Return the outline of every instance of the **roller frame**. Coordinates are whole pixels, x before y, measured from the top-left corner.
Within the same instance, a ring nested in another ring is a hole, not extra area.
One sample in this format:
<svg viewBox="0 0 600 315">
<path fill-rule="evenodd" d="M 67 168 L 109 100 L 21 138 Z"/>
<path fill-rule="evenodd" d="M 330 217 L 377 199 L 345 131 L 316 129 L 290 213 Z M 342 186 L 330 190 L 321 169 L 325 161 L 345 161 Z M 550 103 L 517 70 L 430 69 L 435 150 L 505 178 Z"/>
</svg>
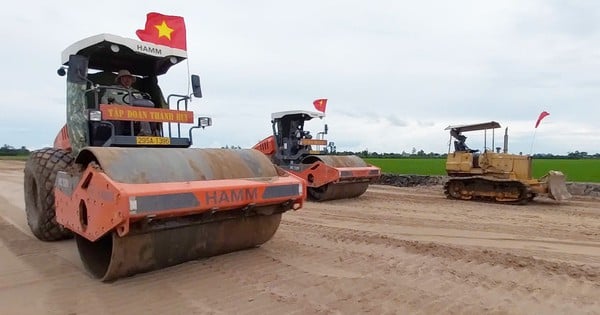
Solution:
<svg viewBox="0 0 600 315">
<path fill-rule="evenodd" d="M 332 167 L 321 161 L 310 164 L 302 165 L 301 169 L 298 165 L 288 166 L 280 166 L 289 172 L 305 180 L 308 187 L 320 187 L 331 183 L 332 184 L 356 182 L 372 182 L 380 176 L 380 169 L 374 166 L 356 167 Z"/>
<path fill-rule="evenodd" d="M 72 231 L 93 242 L 113 230 L 122 237 L 129 233 L 130 225 L 140 220 L 157 220 L 163 218 L 187 216 L 197 214 L 225 211 L 281 204 L 282 212 L 291 209 L 300 209 L 306 196 L 306 190 L 303 183 L 291 176 L 262 179 L 229 179 L 221 180 L 134 184 L 115 182 L 92 163 L 86 169 L 80 177 L 63 172 L 58 172 L 55 193 L 57 221 Z M 183 197 L 188 202 L 177 207 L 167 208 L 159 203 L 167 204 Z M 140 200 L 149 207 L 163 207 L 163 209 L 140 209 Z M 85 204 L 85 211 L 81 205 Z M 289 192 L 296 189 L 295 193 Z"/>
</svg>

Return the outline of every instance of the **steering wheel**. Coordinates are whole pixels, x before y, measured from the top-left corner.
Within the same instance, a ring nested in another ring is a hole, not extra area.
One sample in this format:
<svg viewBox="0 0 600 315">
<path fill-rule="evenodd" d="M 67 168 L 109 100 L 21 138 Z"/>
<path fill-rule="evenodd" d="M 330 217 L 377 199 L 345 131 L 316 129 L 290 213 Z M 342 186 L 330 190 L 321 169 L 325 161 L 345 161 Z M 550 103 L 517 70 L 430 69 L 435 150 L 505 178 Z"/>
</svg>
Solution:
<svg viewBox="0 0 600 315">
<path fill-rule="evenodd" d="M 136 91 L 136 92 L 129 93 L 131 92 L 125 92 L 122 96 L 122 103 L 125 104 L 131 105 L 130 97 L 133 97 L 133 99 L 142 99 L 151 100 L 151 98 L 150 94 L 143 92 Z"/>
</svg>

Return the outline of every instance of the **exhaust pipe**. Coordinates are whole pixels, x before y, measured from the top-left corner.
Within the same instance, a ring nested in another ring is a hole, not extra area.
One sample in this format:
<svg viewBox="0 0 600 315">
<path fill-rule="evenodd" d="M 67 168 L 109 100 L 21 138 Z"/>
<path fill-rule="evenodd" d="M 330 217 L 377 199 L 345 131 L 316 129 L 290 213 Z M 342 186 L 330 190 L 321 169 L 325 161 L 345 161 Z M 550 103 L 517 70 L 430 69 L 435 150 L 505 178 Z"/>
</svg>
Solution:
<svg viewBox="0 0 600 315">
<path fill-rule="evenodd" d="M 508 153 L 508 127 L 506 127 L 505 132 L 504 138 L 504 142 L 503 153 Z"/>
</svg>

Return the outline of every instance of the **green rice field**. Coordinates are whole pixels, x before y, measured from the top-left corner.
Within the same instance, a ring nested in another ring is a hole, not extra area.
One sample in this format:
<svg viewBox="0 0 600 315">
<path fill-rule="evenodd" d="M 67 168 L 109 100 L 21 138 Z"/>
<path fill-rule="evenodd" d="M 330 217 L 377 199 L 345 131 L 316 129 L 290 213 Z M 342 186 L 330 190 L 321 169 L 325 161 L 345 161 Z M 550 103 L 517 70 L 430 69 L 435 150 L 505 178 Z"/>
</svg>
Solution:
<svg viewBox="0 0 600 315">
<path fill-rule="evenodd" d="M 566 176 L 567 181 L 576 182 L 593 182 L 600 183 L 600 159 L 533 159 L 533 177 L 539 178 L 546 174 L 549 170 L 555 170 L 562 171 Z M 411 158 L 392 159 L 366 158 L 365 161 L 381 168 L 383 173 L 426 175 L 445 175 L 445 159 L 409 159 Z"/>
</svg>

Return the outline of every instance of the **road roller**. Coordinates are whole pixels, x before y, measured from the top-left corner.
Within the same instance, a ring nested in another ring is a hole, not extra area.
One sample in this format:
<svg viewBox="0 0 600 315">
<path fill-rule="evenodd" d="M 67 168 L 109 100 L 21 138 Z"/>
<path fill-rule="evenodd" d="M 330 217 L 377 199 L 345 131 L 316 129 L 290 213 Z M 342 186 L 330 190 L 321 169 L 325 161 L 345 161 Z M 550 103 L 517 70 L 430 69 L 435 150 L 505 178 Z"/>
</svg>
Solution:
<svg viewBox="0 0 600 315">
<path fill-rule="evenodd" d="M 268 156 L 274 164 L 293 175 L 303 178 L 306 182 L 309 200 L 320 201 L 358 197 L 366 191 L 369 185 L 380 177 L 380 168 L 368 164 L 358 156 L 352 155 L 335 155 L 335 144 L 324 139 L 329 130 L 325 123 L 323 131 L 318 132 L 314 138 L 310 131 L 304 129 L 305 122 L 315 118 L 321 119 L 325 117 L 325 113 L 299 110 L 272 113 L 271 120 L 274 134 L 264 139 L 253 147 Z"/>
<path fill-rule="evenodd" d="M 514 154 L 508 153 L 508 128 L 505 129 L 503 146 L 495 147 L 495 129 L 502 127 L 496 120 L 480 123 L 449 126 L 445 129 L 450 131 L 449 151 L 446 163 L 446 171 L 449 177 L 444 186 L 444 193 L 448 199 L 473 200 L 513 204 L 526 204 L 540 194 L 561 202 L 572 198 L 566 187 L 565 176 L 561 171 L 552 170 L 539 179 L 532 177 L 532 157 L 528 155 Z M 483 131 L 483 150 L 470 148 L 466 143 L 464 132 Z M 491 133 L 491 141 L 487 140 Z M 453 152 L 451 146 L 453 142 Z"/>
<path fill-rule="evenodd" d="M 303 180 L 278 168 L 260 151 L 249 149 L 193 149 L 193 132 L 212 125 L 211 117 L 196 117 L 188 107 L 193 99 L 202 97 L 199 77 L 192 74 L 187 93 L 164 95 L 157 82 L 169 69 L 187 58 L 187 51 L 108 34 L 100 34 L 76 42 L 64 50 L 58 74 L 66 77 L 66 123 L 58 133 L 52 146 L 32 152 L 24 171 L 24 193 L 27 222 L 33 234 L 42 241 L 55 241 L 74 237 L 84 267 L 91 276 L 105 282 L 201 258 L 259 246 L 272 238 L 280 223 L 282 212 L 300 209 L 306 196 L 306 186 Z M 117 87 L 114 82 L 125 73 L 135 82 L 131 87 Z"/>
</svg>

